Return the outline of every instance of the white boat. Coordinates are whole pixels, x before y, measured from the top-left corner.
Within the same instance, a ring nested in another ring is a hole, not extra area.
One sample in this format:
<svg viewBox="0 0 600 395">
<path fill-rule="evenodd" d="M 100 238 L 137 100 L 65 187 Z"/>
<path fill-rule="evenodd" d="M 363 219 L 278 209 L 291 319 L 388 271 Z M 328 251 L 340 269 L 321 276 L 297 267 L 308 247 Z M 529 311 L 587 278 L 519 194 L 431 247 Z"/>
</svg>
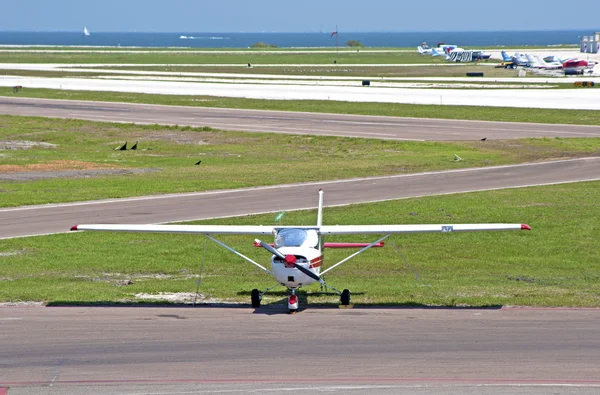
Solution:
<svg viewBox="0 0 600 395">
<path fill-rule="evenodd" d="M 84 27 L 83 34 L 85 36 L 89 36 L 90 34 L 87 28 L 88 27 Z"/>
</svg>

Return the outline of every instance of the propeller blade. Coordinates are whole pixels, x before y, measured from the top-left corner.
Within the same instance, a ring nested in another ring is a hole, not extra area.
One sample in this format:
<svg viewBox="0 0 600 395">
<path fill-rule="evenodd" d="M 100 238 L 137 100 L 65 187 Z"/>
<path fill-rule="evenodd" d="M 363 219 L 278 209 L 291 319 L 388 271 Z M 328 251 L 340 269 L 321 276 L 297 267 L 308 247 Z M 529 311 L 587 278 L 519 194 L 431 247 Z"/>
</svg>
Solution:
<svg viewBox="0 0 600 395">
<path fill-rule="evenodd" d="M 259 239 L 255 239 L 255 242 L 268 251 L 279 258 L 284 260 L 287 264 L 291 264 L 297 269 L 306 275 L 321 283 L 325 282 L 318 276 L 318 275 L 302 266 L 296 263 L 296 259 L 294 255 L 285 255 L 275 248 L 268 244 L 263 242 Z"/>
<path fill-rule="evenodd" d="M 284 259 L 285 261 L 286 256 L 287 255 L 285 255 L 273 247 L 266 243 L 265 243 L 258 239 L 255 239 L 255 242 L 268 251 L 272 254 L 276 256 L 281 259 Z"/>
<path fill-rule="evenodd" d="M 294 266 L 303 273 L 321 283 L 325 282 L 318 276 L 318 275 L 302 266 L 296 263 L 294 263 Z"/>
</svg>

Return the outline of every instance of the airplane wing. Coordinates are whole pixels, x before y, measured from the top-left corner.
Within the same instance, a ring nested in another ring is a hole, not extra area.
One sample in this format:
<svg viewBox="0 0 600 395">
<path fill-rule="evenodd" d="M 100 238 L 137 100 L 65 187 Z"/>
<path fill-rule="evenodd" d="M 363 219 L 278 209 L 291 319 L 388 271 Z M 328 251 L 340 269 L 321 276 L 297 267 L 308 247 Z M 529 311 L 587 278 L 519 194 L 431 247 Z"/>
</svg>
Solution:
<svg viewBox="0 0 600 395">
<path fill-rule="evenodd" d="M 410 233 L 441 232 L 491 231 L 494 230 L 530 230 L 531 228 L 525 224 L 425 224 L 423 225 L 345 225 L 323 226 L 320 229 L 321 234 L 328 235 L 363 234 L 387 234 Z"/>
<path fill-rule="evenodd" d="M 134 232 L 174 233 L 197 234 L 238 234 L 261 235 L 273 235 L 275 227 L 274 226 L 214 225 L 157 225 L 135 224 L 85 224 L 81 225 L 76 225 L 71 228 L 72 231 L 111 231 Z"/>
</svg>

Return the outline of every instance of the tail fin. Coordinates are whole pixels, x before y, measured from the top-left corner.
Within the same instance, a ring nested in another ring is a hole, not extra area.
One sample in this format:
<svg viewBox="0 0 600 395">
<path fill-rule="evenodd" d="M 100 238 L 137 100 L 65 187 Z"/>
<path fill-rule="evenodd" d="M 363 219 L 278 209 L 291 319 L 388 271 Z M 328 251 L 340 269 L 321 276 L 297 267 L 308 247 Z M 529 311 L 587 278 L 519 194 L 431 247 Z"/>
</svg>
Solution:
<svg viewBox="0 0 600 395">
<path fill-rule="evenodd" d="M 318 227 L 322 226 L 322 221 L 323 217 L 322 213 L 323 209 L 323 193 L 324 193 L 322 189 L 319 189 L 318 211 L 317 216 L 317 225 Z"/>
<path fill-rule="evenodd" d="M 505 51 L 501 51 L 501 56 L 502 54 L 503 61 L 508 62 L 512 61 L 512 58 L 509 56 L 508 55 Z"/>
<path fill-rule="evenodd" d="M 432 55 L 434 56 L 438 56 L 440 55 L 438 51 L 434 48 L 432 50 Z"/>
</svg>

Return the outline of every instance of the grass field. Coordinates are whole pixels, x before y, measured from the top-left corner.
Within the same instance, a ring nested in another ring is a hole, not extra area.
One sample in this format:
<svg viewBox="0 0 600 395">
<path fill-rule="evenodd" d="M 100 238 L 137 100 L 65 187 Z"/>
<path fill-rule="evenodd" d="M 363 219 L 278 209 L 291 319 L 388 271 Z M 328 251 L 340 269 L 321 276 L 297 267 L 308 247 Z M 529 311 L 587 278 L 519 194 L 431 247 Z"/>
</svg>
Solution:
<svg viewBox="0 0 600 395">
<path fill-rule="evenodd" d="M 335 137 L 281 135 L 268 133 L 229 132 L 200 128 L 138 125 L 10 116 L 0 116 L 0 146 L 4 146 L 0 160 L 0 172 L 5 174 L 0 179 L 1 207 L 12 206 L 193 191 L 324 180 L 486 166 L 596 155 L 600 155 L 600 139 L 530 139 L 499 141 L 446 142 L 417 142 Z M 70 170 L 119 171 L 123 174 L 76 178 L 63 174 L 48 178 L 31 177 L 24 179 L 17 177 L 35 171 L 56 172 Z M 114 149 L 126 141 L 131 145 L 140 140 L 139 151 L 118 151 Z M 456 162 L 453 154 L 458 155 L 464 160 Z M 27 142 L 24 150 L 17 142 Z M 200 159 L 201 166 L 194 165 Z"/>
<path fill-rule="evenodd" d="M 287 53 L 263 51 L 231 53 L 210 52 L 162 53 L 158 52 L 148 53 L 103 53 L 94 51 L 82 53 L 70 53 L 10 52 L 0 52 L 0 63 L 66 63 L 83 64 L 88 63 L 119 64 L 123 63 L 142 64 L 283 64 L 333 64 L 335 60 L 338 65 L 349 64 L 379 64 L 420 63 L 446 63 L 446 60 L 439 57 L 424 56 L 414 52 L 399 51 L 361 52 L 355 51 L 341 51 L 337 53 L 318 53 L 314 52 L 304 53 L 291 52 Z"/>
<path fill-rule="evenodd" d="M 321 66 L 306 65 L 292 66 L 288 65 L 280 66 L 254 66 L 250 68 L 246 67 L 232 66 L 137 66 L 118 67 L 108 66 L 107 69 L 119 71 L 123 70 L 156 71 L 178 73 L 184 72 L 231 74 L 262 74 L 288 76 L 325 76 L 330 77 L 335 76 L 368 78 L 366 77 L 397 78 L 430 77 L 465 77 L 467 72 L 484 72 L 485 77 L 496 78 L 509 78 L 518 76 L 517 70 L 491 67 L 491 64 L 483 65 L 473 64 L 446 64 L 426 66 L 363 66 L 359 65 Z"/>
<path fill-rule="evenodd" d="M 450 143 L 422 143 L 343 138 L 228 132 L 202 128 L 128 125 L 68 120 L 0 116 L 0 146 L 11 147 L 0 151 L 0 175 L 39 171 L 54 172 L 66 170 L 141 170 L 149 172 L 81 178 L 60 178 L 0 181 L 0 206 L 9 206 L 238 187 L 470 167 L 574 157 L 600 155 L 600 139 L 535 139 Z M 600 307 L 600 226 L 600 182 L 581 183 L 432 197 L 326 209 L 325 224 L 448 223 L 509 222 L 531 224 L 533 232 L 442 234 L 394 236 L 391 240 L 400 247 L 406 262 L 388 242 L 385 249 L 373 249 L 327 274 L 324 279 L 337 289 L 350 288 L 356 304 L 471 306 L 511 305 Z M 0 240 L 0 302 L 41 301 L 52 303 L 136 303 L 144 301 L 135 294 L 167 292 L 195 292 L 202 265 L 201 301 L 248 302 L 250 289 L 271 287 L 274 280 L 215 244 L 207 244 L 206 258 L 203 262 L 204 238 L 190 235 L 83 233 Z M 205 106 L 439 118 L 600 125 L 600 112 L 503 108 L 422 106 L 395 104 L 260 100 L 25 89 L 19 96 Z M 261 63 L 292 64 L 297 62 L 322 64 L 377 63 L 422 63 L 426 57 L 398 52 L 360 53 L 329 54 L 161 54 L 82 54 L 0 53 L 0 62 L 231 64 Z M 222 237 L 249 256 L 264 264 L 270 255 L 252 246 L 252 237 Z M 321 292 L 317 284 L 300 291 L 301 302 L 337 304 L 338 296 Z M 274 224 L 276 216 L 271 214 L 204 222 L 227 224 Z M 287 212 L 278 225 L 314 224 L 315 211 Z M 325 268 L 343 257 L 347 251 L 327 250 Z M 141 141 L 139 151 L 114 151 L 124 141 Z M 286 292 L 276 292 L 265 297 L 265 303 L 285 303 Z M 328 241 L 370 241 L 363 237 L 332 238 Z M 0 95 L 12 96 L 11 89 L 1 88 Z M 24 142 L 30 149 L 14 149 Z M 455 163 L 454 153 L 464 159 Z"/>
<path fill-rule="evenodd" d="M 421 198 L 325 209 L 324 224 L 453 223 L 499 222 L 530 224 L 532 231 L 405 235 L 392 237 L 393 243 L 399 246 L 409 265 L 395 251 L 390 242 L 383 248 L 371 250 L 333 270 L 325 276 L 326 281 L 338 289 L 349 288 L 353 293 L 353 303 L 362 304 L 469 306 L 525 305 L 530 306 L 600 306 L 600 226 L 600 182 L 582 183 Z M 190 235 L 104 233 L 83 233 L 0 240 L 0 301 L 42 301 L 58 303 L 140 302 L 136 294 L 166 292 L 195 292 L 205 242 L 202 236 Z M 263 289 L 274 284 L 270 277 L 210 241 L 202 269 L 201 300 L 248 303 L 250 289 Z M 270 254 L 252 246 L 252 237 L 233 236 L 219 238 L 265 264 Z M 305 288 L 299 295 L 310 303 L 338 303 L 337 295 L 321 294 L 318 284 Z M 216 220 L 203 223 L 240 224 L 275 224 L 275 215 L 267 215 Z M 279 224 L 288 225 L 313 224 L 316 216 L 314 211 L 287 212 Z M 326 250 L 325 268 L 346 255 L 348 251 Z M 264 303 L 285 303 L 285 292 L 265 296 Z M 367 241 L 372 239 L 355 236 L 328 240 Z"/>
<path fill-rule="evenodd" d="M 462 64 L 458 65 L 418 66 L 364 66 L 350 65 L 346 66 L 312 65 L 291 66 L 287 65 L 279 66 L 250 67 L 244 66 L 164 66 L 116 67 L 110 66 L 93 68 L 99 70 L 106 69 L 112 72 L 90 71 L 17 70 L 2 69 L 2 75 L 39 76 L 49 77 L 106 76 L 131 75 L 126 72 L 135 71 L 143 71 L 150 75 L 157 72 L 182 73 L 207 73 L 218 74 L 224 78 L 231 78 L 238 74 L 240 78 L 248 78 L 244 75 L 279 75 L 282 80 L 289 76 L 313 76 L 317 80 L 321 77 L 355 77 L 360 80 L 366 78 L 404 78 L 427 77 L 465 77 L 467 72 L 483 72 L 487 78 L 513 78 L 518 76 L 517 70 L 498 68 L 473 64 Z M 556 82 L 551 78 L 538 76 L 541 82 Z"/>
<path fill-rule="evenodd" d="M 247 52 L 304 52 L 308 53 L 315 52 L 356 52 L 356 48 L 343 46 L 339 48 L 333 47 L 305 47 L 301 48 L 289 47 L 239 48 L 213 48 L 191 47 L 139 47 L 117 46 L 21 46 L 17 47 L 13 46 L 4 46 L 0 45 L 0 50 L 13 51 L 18 50 L 24 52 L 29 52 L 34 53 L 39 51 L 76 52 L 103 52 L 108 51 L 131 52 L 178 52 L 182 51 L 189 52 L 238 52 L 242 53 Z M 360 50 L 368 52 L 415 52 L 417 48 L 387 47 L 364 47 Z"/>
</svg>

